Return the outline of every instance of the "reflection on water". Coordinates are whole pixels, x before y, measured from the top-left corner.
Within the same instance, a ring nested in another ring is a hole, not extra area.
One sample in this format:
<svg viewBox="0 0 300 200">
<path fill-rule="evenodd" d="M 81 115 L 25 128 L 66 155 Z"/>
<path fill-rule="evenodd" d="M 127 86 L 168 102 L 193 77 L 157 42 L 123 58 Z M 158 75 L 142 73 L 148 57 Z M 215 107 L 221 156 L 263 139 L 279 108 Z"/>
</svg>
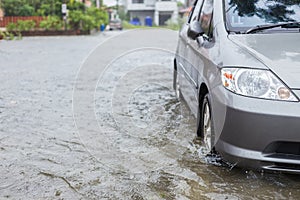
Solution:
<svg viewBox="0 0 300 200">
<path fill-rule="evenodd" d="M 167 53 L 154 51 L 136 52 L 118 60 L 113 64 L 102 78 L 105 79 L 99 85 L 97 97 L 98 119 L 103 122 L 103 113 L 110 113 L 111 109 L 118 112 L 123 111 L 122 117 L 115 117 L 115 124 L 120 132 L 123 132 L 141 142 L 139 147 L 132 147 L 131 152 L 138 148 L 140 153 L 147 153 L 147 158 L 143 157 L 141 161 L 133 160 L 142 163 L 147 177 L 141 177 L 142 183 L 148 185 L 160 198 L 169 199 L 296 199 L 300 192 L 297 186 L 300 178 L 290 179 L 295 176 L 280 174 L 267 174 L 238 168 L 234 165 L 222 161 L 218 155 L 212 155 L 206 156 L 200 139 L 195 136 L 196 122 L 184 102 L 178 102 L 172 88 L 172 55 Z M 103 110 L 103 103 L 111 104 L 110 100 L 107 101 L 107 95 L 118 92 L 112 96 L 113 108 Z M 111 87 L 105 95 L 100 89 Z M 146 53 L 151 59 L 144 58 L 139 61 Z M 170 63 L 162 67 L 161 63 Z M 144 77 L 151 77 L 146 82 Z M 154 149 L 156 154 L 149 153 Z M 155 69 L 149 73 L 149 68 Z M 157 61 L 159 66 L 154 66 Z M 131 89 L 131 84 L 136 86 Z M 121 87 L 116 89 L 113 87 Z"/>
<path fill-rule="evenodd" d="M 45 39 L 35 38 L 0 44 L 1 69 L 0 78 L 4 84 L 0 85 L 1 92 L 0 101 L 0 199 L 148 199 L 295 199 L 299 199 L 300 194 L 299 187 L 300 177 L 295 175 L 273 174 L 264 174 L 225 165 L 216 156 L 206 157 L 203 153 L 201 142 L 195 135 L 195 121 L 184 103 L 177 100 L 172 87 L 172 54 L 155 50 L 136 52 L 119 59 L 108 68 L 97 86 L 95 96 L 95 109 L 100 129 L 90 138 L 84 138 L 89 136 L 89 127 L 78 127 L 85 130 L 88 135 L 81 135 L 87 142 L 83 144 L 77 137 L 72 114 L 72 87 L 75 75 L 74 67 L 83 59 L 82 49 L 90 50 L 87 46 L 99 42 L 97 38 L 89 37 L 53 37 Z M 26 57 L 44 63 L 35 66 Z M 69 61 L 65 56 L 64 52 L 70 52 Z M 53 66 L 53 59 L 58 61 Z M 4 61 L 7 65 L 3 66 Z"/>
</svg>

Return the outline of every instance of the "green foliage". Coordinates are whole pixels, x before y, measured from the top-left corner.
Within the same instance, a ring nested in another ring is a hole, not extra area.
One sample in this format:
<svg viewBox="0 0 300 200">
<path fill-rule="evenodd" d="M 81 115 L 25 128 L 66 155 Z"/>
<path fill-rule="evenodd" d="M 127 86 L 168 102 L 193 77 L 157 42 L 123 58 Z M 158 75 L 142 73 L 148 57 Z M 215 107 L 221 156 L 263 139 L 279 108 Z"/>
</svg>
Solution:
<svg viewBox="0 0 300 200">
<path fill-rule="evenodd" d="M 20 16 L 32 16 L 34 15 L 34 11 L 35 11 L 33 7 L 28 4 L 24 4 L 26 5 L 21 6 L 18 14 Z"/>
<path fill-rule="evenodd" d="M 109 18 L 107 12 L 99 9 L 95 7 L 91 7 L 89 8 L 88 8 L 87 12 L 86 12 L 88 16 L 89 16 L 93 17 L 95 21 L 95 25 L 96 27 L 100 27 L 101 24 L 103 24 L 107 25 L 109 20 Z"/>
<path fill-rule="evenodd" d="M 42 4 L 41 6 L 37 11 L 37 15 L 43 16 L 47 16 L 51 14 L 53 14 L 53 9 L 51 9 L 51 5 L 49 4 Z"/>
<path fill-rule="evenodd" d="M 8 40 L 14 40 L 15 37 L 13 33 L 6 31 L 0 31 L 0 37 L 1 35 L 3 39 Z"/>
<path fill-rule="evenodd" d="M 180 27 L 178 23 L 174 22 L 170 19 L 168 20 L 167 20 L 165 24 L 166 24 L 166 28 L 168 28 L 174 30 L 179 30 Z"/>
<path fill-rule="evenodd" d="M 48 16 L 47 19 L 44 20 L 40 22 L 40 28 L 42 28 L 46 30 L 61 30 L 63 26 L 63 22 L 62 21 L 59 17 L 55 16 Z"/>
<path fill-rule="evenodd" d="M 21 32 L 17 32 L 17 38 L 15 39 L 20 40 L 22 39 L 22 35 Z"/>
<path fill-rule="evenodd" d="M 98 0 L 91 0 L 92 4 L 92 6 L 96 7 L 97 3 L 95 2 Z M 100 7 L 101 7 L 105 6 L 103 2 L 103 0 L 99 0 Z"/>
<path fill-rule="evenodd" d="M 124 29 L 131 29 L 146 28 L 150 28 L 147 26 L 148 27 L 144 26 L 138 26 L 131 24 L 130 23 L 126 21 L 122 21 L 122 25 Z"/>
<path fill-rule="evenodd" d="M 179 21 L 175 22 L 174 21 L 170 19 L 166 21 L 166 28 L 168 28 L 174 30 L 179 30 L 184 23 L 185 20 L 182 18 L 178 18 L 178 20 Z"/>
<path fill-rule="evenodd" d="M 70 1 L 67 5 L 68 10 L 73 11 L 73 10 L 77 10 L 84 11 L 85 10 L 85 6 L 82 2 L 76 1 Z"/>
<path fill-rule="evenodd" d="M 6 27 L 7 31 L 27 31 L 31 30 L 35 28 L 36 24 L 33 20 L 25 20 L 27 21 L 18 20 L 17 23 L 9 23 Z"/>
<path fill-rule="evenodd" d="M 15 37 L 13 33 L 8 33 L 8 35 L 6 39 L 10 40 L 14 40 Z"/>
<path fill-rule="evenodd" d="M 34 29 L 36 25 L 35 21 L 31 20 L 25 20 L 27 21 L 19 20 L 18 19 L 17 26 L 17 30 L 20 31 L 28 31 Z"/>
<path fill-rule="evenodd" d="M 95 18 L 94 18 L 91 16 L 87 15 L 83 15 L 81 21 L 82 19 L 82 30 L 87 31 L 88 31 L 96 27 L 96 25 Z"/>
<path fill-rule="evenodd" d="M 74 11 L 69 11 L 69 17 L 68 15 L 69 22 L 69 26 L 70 24 L 71 28 L 76 30 L 80 29 L 80 25 L 83 14 L 83 12 L 79 10 L 72 10 Z"/>
<path fill-rule="evenodd" d="M 6 26 L 6 30 L 10 32 L 11 31 L 16 31 L 17 29 L 17 24 L 15 23 L 10 23 Z"/>
<path fill-rule="evenodd" d="M 133 25 L 126 21 L 122 21 L 122 25 L 124 29 L 131 29 L 140 28 L 140 26 L 137 26 Z"/>
<path fill-rule="evenodd" d="M 4 38 L 4 32 L 0 30 L 0 40 Z"/>
<path fill-rule="evenodd" d="M 184 3 L 180 2 L 182 1 L 177 1 L 177 7 L 184 7 Z"/>
<path fill-rule="evenodd" d="M 106 12 L 94 7 L 93 7 L 86 9 L 86 13 L 82 13 L 84 12 L 80 10 L 73 10 L 69 11 L 69 15 L 68 17 L 69 21 L 69 25 L 70 25 L 72 29 L 79 30 L 77 29 L 87 30 L 91 30 L 95 28 L 99 28 L 101 24 L 108 24 L 108 16 Z"/>
<path fill-rule="evenodd" d="M 62 1 L 60 0 L 2 0 L 2 6 L 5 11 L 5 16 L 31 16 L 36 15 L 43 16 L 54 15 L 61 16 L 61 7 Z"/>
<path fill-rule="evenodd" d="M 124 7 L 125 6 L 120 6 L 118 11 L 119 17 L 121 20 L 129 21 L 130 19 L 129 13 L 126 13 L 126 11 Z"/>
<path fill-rule="evenodd" d="M 5 15 L 8 16 L 25 16 L 32 15 L 34 10 L 35 9 L 24 1 L 26 0 L 3 0 L 2 2 L 2 6 L 5 11 Z"/>
<path fill-rule="evenodd" d="M 59 30 L 62 26 L 62 21 L 60 20 L 62 16 L 61 10 L 61 6 L 64 1 L 58 0 L 0 0 L 5 11 L 5 16 L 30 16 L 28 15 L 48 16 L 47 20 L 42 21 L 40 27 L 49 30 Z M 81 1 L 73 0 L 67 1 L 67 9 L 69 10 L 68 17 L 68 27 L 77 30 L 81 29 L 84 30 L 90 30 L 96 28 L 98 29 L 102 24 L 108 25 L 109 19 L 107 12 L 105 10 L 99 9 L 94 6 L 87 8 L 85 6 Z M 30 30 L 35 26 L 32 26 L 26 22 L 15 25 L 12 24 L 8 25 L 8 29 L 13 30 Z M 96 6 L 96 0 L 92 0 L 92 4 Z M 57 16 L 55 17 L 48 17 L 50 16 Z M 99 2 L 103 2 L 102 0 Z"/>
<path fill-rule="evenodd" d="M 45 0 L 41 1 L 38 1 L 41 3 L 36 3 L 35 15 L 40 16 L 53 16 L 53 15 L 61 17 L 61 7 L 62 1 L 54 0 Z"/>
<path fill-rule="evenodd" d="M 19 8 L 21 4 L 22 6 L 23 1 L 21 0 L 3 0 L 2 2 L 2 6 L 5 11 L 5 15 L 8 16 L 17 16 L 19 13 L 20 8 Z"/>
</svg>

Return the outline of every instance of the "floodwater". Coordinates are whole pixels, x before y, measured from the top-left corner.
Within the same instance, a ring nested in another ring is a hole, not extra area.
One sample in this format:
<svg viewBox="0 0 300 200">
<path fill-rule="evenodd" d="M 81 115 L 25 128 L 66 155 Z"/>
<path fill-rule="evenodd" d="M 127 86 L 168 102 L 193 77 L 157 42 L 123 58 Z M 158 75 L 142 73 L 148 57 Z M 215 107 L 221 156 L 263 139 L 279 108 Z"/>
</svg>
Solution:
<svg viewBox="0 0 300 200">
<path fill-rule="evenodd" d="M 174 52 L 148 45 L 118 54 L 114 54 L 105 68 L 100 68 L 104 58 L 108 58 L 116 47 L 113 43 L 117 41 L 119 49 L 136 41 L 135 32 L 112 32 L 90 36 L 72 37 L 47 37 L 25 38 L 20 41 L 0 41 L 0 90 L 0 199 L 175 199 L 300 199 L 299 175 L 263 173 L 242 169 L 228 165 L 221 165 L 218 158 L 204 156 L 201 144 L 195 133 L 195 120 L 184 103 L 177 100 L 172 87 L 172 67 Z M 140 35 L 146 36 L 154 45 L 156 40 L 163 41 L 169 44 L 177 39 L 177 32 L 160 30 L 143 30 Z M 111 49 L 103 48 L 108 43 Z M 153 37 L 157 32 L 161 37 Z M 103 49 L 107 52 L 96 52 Z M 176 46 L 176 42 L 169 47 Z"/>
</svg>

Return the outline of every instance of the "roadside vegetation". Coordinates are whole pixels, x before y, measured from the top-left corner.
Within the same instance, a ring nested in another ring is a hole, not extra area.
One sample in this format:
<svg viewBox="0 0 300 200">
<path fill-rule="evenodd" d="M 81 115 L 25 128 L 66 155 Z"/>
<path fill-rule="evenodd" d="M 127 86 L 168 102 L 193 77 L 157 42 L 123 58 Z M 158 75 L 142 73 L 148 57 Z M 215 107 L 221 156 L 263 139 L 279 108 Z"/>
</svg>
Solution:
<svg viewBox="0 0 300 200">
<path fill-rule="evenodd" d="M 185 19 L 180 17 L 176 22 L 175 22 L 171 20 L 166 21 L 166 22 L 165 26 L 161 26 L 161 27 L 177 31 L 180 30 L 181 27 L 184 23 Z M 125 29 L 129 29 L 146 28 L 155 28 L 160 27 L 155 25 L 151 26 L 137 26 L 129 23 L 128 21 L 124 20 L 123 19 L 122 24 L 123 28 Z"/>
<path fill-rule="evenodd" d="M 130 29 L 145 28 L 150 28 L 147 26 L 138 26 L 131 24 L 127 21 L 123 20 L 122 23 L 123 28 L 126 29 Z"/>
<path fill-rule="evenodd" d="M 178 22 L 171 21 L 173 20 L 168 20 L 166 23 L 166 28 L 173 30 L 180 30 L 180 29 L 184 23 L 185 22 L 185 18 L 183 18 L 179 17 L 177 21 Z"/>
<path fill-rule="evenodd" d="M 2 30 L 0 33 L 0 39 L 21 39 L 24 32 L 45 31 L 57 31 L 55 32 L 73 30 L 77 32 L 84 32 L 88 33 L 92 30 L 99 29 L 101 25 L 108 25 L 109 21 L 109 17 L 107 11 L 107 7 L 103 4 L 103 0 L 99 0 L 102 7 L 98 8 L 96 6 L 96 0 L 92 0 L 92 5 L 88 8 L 84 3 L 74 0 L 68 0 L 64 1 L 58 0 L 0 0 L 0 6 L 5 12 L 5 16 L 24 16 L 30 17 L 35 16 L 42 17 L 42 20 L 31 19 L 21 20 L 6 25 L 6 30 Z M 149 28 L 149 26 L 136 26 L 129 23 L 129 15 L 125 11 L 124 6 L 113 6 L 109 9 L 119 10 L 117 14 L 122 21 L 123 29 L 145 28 Z M 175 30 L 179 30 L 183 22 L 181 18 L 176 22 L 169 20 L 166 23 L 163 27 Z M 62 2 L 66 2 L 68 12 L 65 17 L 62 11 Z M 153 24 L 153 27 L 158 27 Z"/>
<path fill-rule="evenodd" d="M 66 19 L 62 12 L 62 0 L 0 0 L 0 5 L 5 12 L 5 16 L 39 16 L 44 17 L 42 21 L 37 22 L 33 20 L 20 20 L 14 23 L 9 23 L 6 27 L 6 31 L 3 31 L 0 33 L 2 38 L 8 38 L 7 35 L 17 35 L 24 31 L 39 31 L 43 30 L 52 31 L 72 30 L 81 31 L 90 31 L 94 29 L 98 29 L 102 24 L 107 25 L 109 20 L 105 7 L 97 8 L 96 6 L 96 2 L 92 0 L 92 4 L 90 7 L 86 7 L 84 3 L 73 0 L 70 0 L 66 3 L 68 11 Z M 9 37 L 10 39 L 13 37 Z"/>
</svg>

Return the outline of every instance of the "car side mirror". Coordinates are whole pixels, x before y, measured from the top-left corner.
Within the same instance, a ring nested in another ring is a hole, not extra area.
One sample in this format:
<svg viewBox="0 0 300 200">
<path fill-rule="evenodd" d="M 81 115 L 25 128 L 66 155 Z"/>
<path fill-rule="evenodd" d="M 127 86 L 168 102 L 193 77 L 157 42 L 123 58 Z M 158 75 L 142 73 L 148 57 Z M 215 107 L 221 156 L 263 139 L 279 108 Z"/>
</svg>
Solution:
<svg viewBox="0 0 300 200">
<path fill-rule="evenodd" d="M 200 36 L 204 34 L 204 32 L 200 25 L 201 24 L 197 21 L 192 21 L 194 22 L 191 22 L 188 28 L 187 34 L 188 36 L 189 37 L 194 40 L 198 38 Z"/>
</svg>

